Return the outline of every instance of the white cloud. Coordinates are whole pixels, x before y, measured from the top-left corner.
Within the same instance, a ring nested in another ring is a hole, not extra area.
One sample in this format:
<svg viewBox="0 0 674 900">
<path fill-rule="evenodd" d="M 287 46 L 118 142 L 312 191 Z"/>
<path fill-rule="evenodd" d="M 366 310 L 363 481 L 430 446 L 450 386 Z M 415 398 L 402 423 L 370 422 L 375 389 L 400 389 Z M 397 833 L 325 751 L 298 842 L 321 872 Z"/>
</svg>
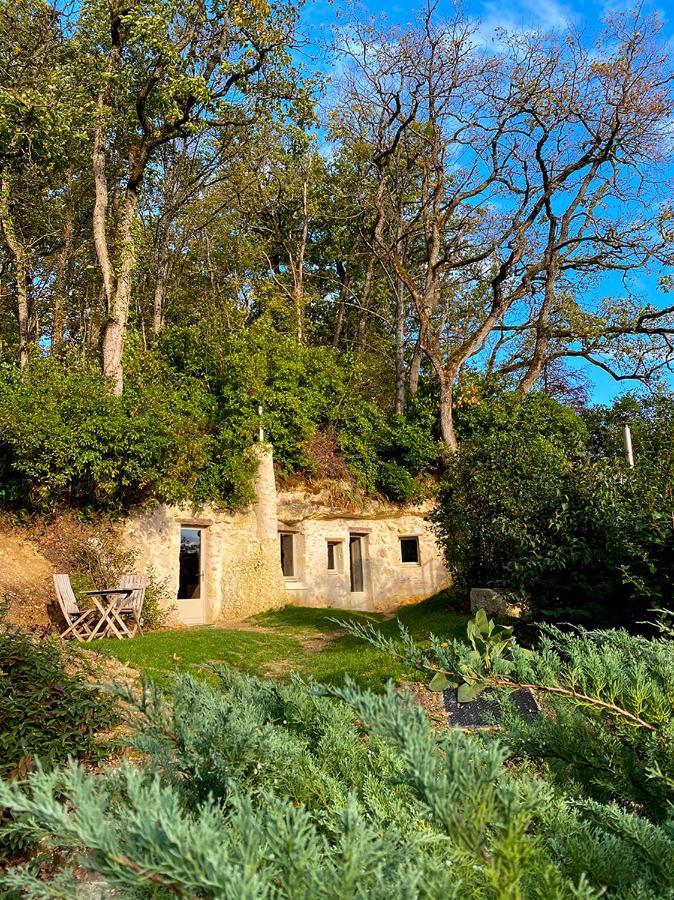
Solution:
<svg viewBox="0 0 674 900">
<path fill-rule="evenodd" d="M 476 37 L 479 42 L 487 46 L 499 46 L 499 31 L 516 32 L 525 32 L 535 30 L 564 30 L 578 18 L 571 7 L 557 0 L 512 0 L 512 2 L 496 2 L 496 0 L 487 0 L 482 5 L 482 12 L 478 15 L 479 25 Z"/>
</svg>

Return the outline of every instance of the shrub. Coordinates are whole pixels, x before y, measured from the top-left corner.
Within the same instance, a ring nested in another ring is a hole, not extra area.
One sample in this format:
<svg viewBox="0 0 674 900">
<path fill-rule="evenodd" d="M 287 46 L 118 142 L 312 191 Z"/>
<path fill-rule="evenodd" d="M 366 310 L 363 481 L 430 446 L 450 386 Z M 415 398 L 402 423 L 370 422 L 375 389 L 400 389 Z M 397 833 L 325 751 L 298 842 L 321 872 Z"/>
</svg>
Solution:
<svg viewBox="0 0 674 900">
<path fill-rule="evenodd" d="M 107 728 L 114 720 L 113 706 L 109 699 L 95 694 L 87 685 L 84 676 L 88 668 L 85 662 L 75 651 L 67 650 L 57 638 L 37 639 L 4 621 L 4 612 L 0 609 L 0 673 L 2 677 L 2 690 L 0 694 L 0 778 L 15 772 L 25 772 L 39 758 L 43 765 L 51 766 L 71 756 L 82 759 L 97 759 L 107 751 L 96 740 L 97 733 Z"/>
<path fill-rule="evenodd" d="M 234 335 L 215 332 L 202 326 L 165 329 L 157 349 L 146 351 L 130 336 L 125 353 L 125 384 L 123 397 L 113 396 L 97 365 L 71 353 L 62 357 L 34 358 L 24 372 L 7 365 L 0 369 L 0 497 L 8 508 L 47 511 L 66 505 L 117 511 L 148 502 L 214 504 L 235 507 L 251 502 L 255 460 L 248 450 L 263 425 L 281 472 L 315 474 L 311 445 L 319 433 L 335 435 L 337 452 L 343 455 L 355 480 L 367 491 L 382 491 L 397 500 L 415 499 L 421 492 L 420 480 L 438 457 L 428 410 L 389 422 L 377 406 L 354 389 L 363 375 L 353 358 L 326 347 L 306 347 L 274 331 L 266 319 Z"/>
<path fill-rule="evenodd" d="M 513 641 L 510 629 L 483 626 L 487 618 L 480 612 L 468 625 L 469 643 L 453 639 L 446 641 L 430 636 L 430 649 L 419 647 L 402 625 L 400 641 L 385 636 L 372 625 L 344 623 L 348 631 L 432 677 L 431 686 L 441 678 L 454 684 L 460 681 L 479 690 L 490 688 L 503 702 L 511 758 L 544 765 L 546 777 L 560 789 L 582 801 L 594 801 L 635 811 L 652 823 L 670 822 L 674 797 L 674 717 L 671 699 L 674 691 L 674 657 L 668 629 L 663 629 L 666 637 L 650 640 L 618 630 L 564 632 L 553 626 L 541 626 L 538 645 L 526 650 Z M 525 687 L 535 689 L 543 704 L 544 714 L 530 721 L 517 716 L 508 705 L 508 692 Z M 475 641 L 475 633 L 490 640 Z"/>
<path fill-rule="evenodd" d="M 3 458 L 0 477 L 10 504 L 35 509 L 52 509 L 58 504 L 119 508 L 151 499 L 163 502 L 178 502 L 198 496 L 208 478 L 213 439 L 211 399 L 197 383 L 188 379 L 177 380 L 155 358 L 137 353 L 130 349 L 125 394 L 120 398 L 112 395 L 106 382 L 93 365 L 81 360 L 60 361 L 54 358 L 34 360 L 24 372 L 4 367 L 0 379 L 0 442 Z"/>
<path fill-rule="evenodd" d="M 93 763 L 108 754 L 108 746 L 100 738 L 99 733 L 111 726 L 117 719 L 111 700 L 92 691 L 82 679 L 93 675 L 91 667 L 78 654 L 66 650 L 57 638 L 37 639 L 4 622 L 6 602 L 0 604 L 0 750 L 0 778 L 21 779 L 37 765 L 51 768 L 71 758 Z M 35 836 L 15 833 L 12 815 L 0 809 L 0 826 L 4 824 L 4 834 L 0 834 L 0 870 L 4 861 L 27 853 Z"/>
<path fill-rule="evenodd" d="M 554 700 L 555 717 L 544 720 L 552 731 L 570 715 L 578 717 L 593 740 L 546 745 L 538 725 L 501 737 L 435 729 L 421 708 L 390 687 L 385 696 L 362 691 L 349 682 L 342 687 L 308 689 L 299 682 L 281 686 L 214 668 L 215 684 L 178 677 L 170 707 L 158 690 L 147 686 L 132 704 L 145 721 L 133 744 L 142 751 L 141 764 L 91 776 L 74 765 L 54 774 L 32 773 L 24 784 L 0 784 L 0 801 L 16 818 L 15 828 L 42 837 L 45 848 L 87 852 L 74 859 L 129 897 L 166 892 L 200 897 L 433 898 L 660 898 L 674 895 L 671 797 L 674 771 L 671 748 L 674 663 L 669 646 L 616 632 L 567 636 L 552 630 L 537 650 L 527 655 L 517 648 L 480 676 L 517 682 L 537 680 Z M 64 871 L 55 884 L 44 885 L 26 868 L 0 874 L 0 886 L 42 895 L 78 896 Z M 436 670 L 478 665 L 469 645 L 432 639 L 429 661 Z M 416 666 L 427 657 L 407 639 L 403 654 Z M 567 780 L 555 769 L 556 757 L 571 752 Z"/>
<path fill-rule="evenodd" d="M 432 432 L 435 416 L 430 406 L 412 403 L 405 417 L 390 418 L 358 388 L 365 377 L 355 358 L 327 347 L 300 346 L 293 338 L 278 333 L 265 317 L 236 335 L 211 332 L 199 326 L 165 329 L 159 349 L 175 370 L 206 381 L 214 399 L 218 420 L 219 448 L 246 446 L 253 441 L 261 424 L 274 447 L 276 461 L 283 475 L 301 471 L 316 475 L 310 444 L 321 431 L 333 435 L 355 481 L 368 492 L 379 491 L 398 501 L 416 500 L 423 491 L 420 480 L 437 462 L 438 450 Z M 261 421 L 258 414 L 260 404 L 264 410 Z"/>
<path fill-rule="evenodd" d="M 658 455 L 654 458 L 642 453 L 637 468 L 628 471 L 620 458 L 597 457 L 588 447 L 594 445 L 579 417 L 548 398 L 506 398 L 504 402 L 470 408 L 465 426 L 471 435 L 447 464 L 435 519 L 449 565 L 461 585 L 499 588 L 526 595 L 532 608 L 539 613 L 599 623 L 636 623 L 645 617 L 649 606 L 674 607 L 672 591 L 674 532 L 671 473 Z"/>
</svg>

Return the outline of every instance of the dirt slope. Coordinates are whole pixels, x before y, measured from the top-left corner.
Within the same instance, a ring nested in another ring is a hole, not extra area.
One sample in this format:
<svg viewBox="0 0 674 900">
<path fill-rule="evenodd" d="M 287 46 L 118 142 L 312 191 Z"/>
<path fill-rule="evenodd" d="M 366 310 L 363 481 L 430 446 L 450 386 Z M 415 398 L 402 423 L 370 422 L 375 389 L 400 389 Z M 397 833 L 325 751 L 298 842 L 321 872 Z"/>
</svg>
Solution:
<svg viewBox="0 0 674 900">
<path fill-rule="evenodd" d="M 9 600 L 8 621 L 23 627 L 43 627 L 48 625 L 50 620 L 48 606 L 52 604 L 54 595 L 52 582 L 53 566 L 31 541 L 26 538 L 20 529 L 13 529 L 4 524 L 0 524 L 0 596 L 6 596 Z"/>
</svg>

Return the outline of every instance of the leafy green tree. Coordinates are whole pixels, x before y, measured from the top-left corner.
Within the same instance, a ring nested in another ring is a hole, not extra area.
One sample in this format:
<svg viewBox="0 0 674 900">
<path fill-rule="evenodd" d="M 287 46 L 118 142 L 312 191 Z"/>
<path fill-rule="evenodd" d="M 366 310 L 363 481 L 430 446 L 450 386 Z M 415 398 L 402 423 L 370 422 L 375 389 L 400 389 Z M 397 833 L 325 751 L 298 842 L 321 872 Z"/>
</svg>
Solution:
<svg viewBox="0 0 674 900">
<path fill-rule="evenodd" d="M 122 357 L 131 297 L 133 271 L 136 263 L 135 227 L 139 200 L 149 163 L 162 146 L 209 128 L 245 128 L 258 103 L 271 103 L 280 91 L 287 93 L 288 52 L 296 15 L 293 5 L 268 6 L 265 2 L 196 4 L 186 7 L 175 0 L 148 0 L 127 5 L 116 0 L 91 0 L 83 5 L 80 27 L 95 74 L 96 94 L 92 162 L 96 198 L 93 217 L 94 240 L 108 314 L 102 334 L 103 370 L 118 394 L 122 389 Z M 120 202 L 117 216 L 110 223 L 110 156 L 123 154 L 126 163 L 115 170 L 114 192 Z"/>
<path fill-rule="evenodd" d="M 0 228 L 13 277 L 16 309 L 18 356 L 21 367 L 26 366 L 32 346 L 40 335 L 40 320 L 45 311 L 42 298 L 51 273 L 49 258 L 57 251 L 58 243 L 54 239 L 54 220 L 58 215 L 59 193 L 68 165 L 68 157 L 77 153 L 86 114 L 86 101 L 72 71 L 63 24 L 55 8 L 45 0 L 16 3 L 4 0 L 0 5 L 0 202 Z"/>
<path fill-rule="evenodd" d="M 638 468 L 631 470 L 623 463 L 621 428 L 598 429 L 591 437 L 586 426 L 599 419 L 619 422 L 631 403 L 619 403 L 615 419 L 603 412 L 582 417 L 543 395 L 531 394 L 526 400 L 516 393 L 460 407 L 466 438 L 461 450 L 448 464 L 442 483 L 436 520 L 448 563 L 463 586 L 496 587 L 524 595 L 535 613 L 576 618 L 596 624 L 626 622 L 633 625 L 646 617 L 649 607 L 673 606 L 671 554 L 674 538 L 671 471 L 668 448 L 664 455 L 655 448 L 670 445 L 655 436 L 671 434 L 670 403 L 659 401 L 665 415 L 635 425 L 641 452 Z M 611 451 L 594 459 L 591 451 L 603 439 Z M 648 454 L 649 433 L 655 453 Z"/>
</svg>

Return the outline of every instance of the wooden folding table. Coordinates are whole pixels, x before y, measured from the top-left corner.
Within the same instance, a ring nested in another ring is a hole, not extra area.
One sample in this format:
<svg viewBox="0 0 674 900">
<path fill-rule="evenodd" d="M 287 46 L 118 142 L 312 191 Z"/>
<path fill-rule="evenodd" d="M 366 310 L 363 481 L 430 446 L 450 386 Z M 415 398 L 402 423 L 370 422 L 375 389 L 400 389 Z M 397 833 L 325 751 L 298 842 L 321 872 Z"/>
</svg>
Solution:
<svg viewBox="0 0 674 900">
<path fill-rule="evenodd" d="M 87 596 L 91 597 L 100 614 L 100 618 L 87 640 L 88 641 L 104 636 L 110 632 L 114 633 L 118 639 L 132 636 L 128 627 L 117 611 L 133 593 L 133 589 L 127 588 L 112 588 L 85 592 Z M 106 603 L 102 601 L 106 596 L 112 598 Z"/>
</svg>

